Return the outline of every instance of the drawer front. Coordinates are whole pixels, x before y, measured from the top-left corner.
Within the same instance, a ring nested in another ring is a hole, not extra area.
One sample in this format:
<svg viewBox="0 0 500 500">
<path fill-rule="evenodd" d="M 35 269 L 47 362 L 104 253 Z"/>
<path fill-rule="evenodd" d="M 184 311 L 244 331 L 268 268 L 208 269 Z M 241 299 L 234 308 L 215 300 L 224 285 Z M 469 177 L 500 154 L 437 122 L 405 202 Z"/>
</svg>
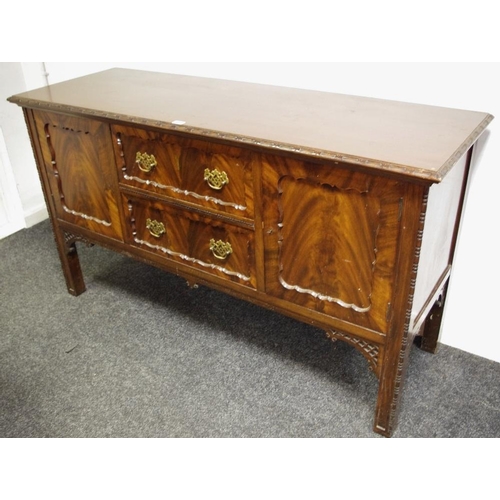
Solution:
<svg viewBox="0 0 500 500">
<path fill-rule="evenodd" d="M 188 265 L 199 271 L 204 271 L 235 282 L 256 288 L 254 265 L 254 232 L 194 213 L 180 210 L 157 201 L 147 200 L 139 197 L 123 195 L 124 209 L 128 215 L 127 220 L 127 237 L 131 244 L 153 252 L 173 261 Z"/>
<path fill-rule="evenodd" d="M 210 142 L 179 137 L 174 135 L 135 128 L 114 125 L 112 128 L 121 183 L 152 192 L 244 218 L 253 219 L 253 196 L 251 162 L 251 156 L 249 152 L 239 148 L 215 144 Z"/>
</svg>

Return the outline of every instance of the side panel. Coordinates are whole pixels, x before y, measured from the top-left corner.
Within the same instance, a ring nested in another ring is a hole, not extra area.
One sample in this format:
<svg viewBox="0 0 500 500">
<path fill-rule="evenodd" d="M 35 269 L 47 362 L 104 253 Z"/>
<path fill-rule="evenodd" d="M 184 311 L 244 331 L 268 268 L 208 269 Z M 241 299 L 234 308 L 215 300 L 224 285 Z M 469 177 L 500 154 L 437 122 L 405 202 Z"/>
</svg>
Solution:
<svg viewBox="0 0 500 500">
<path fill-rule="evenodd" d="M 441 183 L 432 185 L 429 190 L 426 215 L 420 257 L 420 263 L 416 282 L 412 314 L 413 328 L 419 327 L 414 322 L 421 323 L 436 298 L 435 296 L 443 287 L 449 275 L 453 258 L 453 250 L 456 238 L 470 160 L 470 154 L 465 154 L 453 169 L 449 173 Z"/>
</svg>

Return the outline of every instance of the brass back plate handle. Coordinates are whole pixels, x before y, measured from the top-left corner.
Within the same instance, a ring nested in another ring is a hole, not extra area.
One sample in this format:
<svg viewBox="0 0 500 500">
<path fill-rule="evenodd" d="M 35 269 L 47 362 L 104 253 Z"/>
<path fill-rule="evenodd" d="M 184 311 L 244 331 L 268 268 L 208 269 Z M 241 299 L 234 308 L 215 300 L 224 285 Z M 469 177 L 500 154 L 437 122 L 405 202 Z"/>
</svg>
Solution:
<svg viewBox="0 0 500 500">
<path fill-rule="evenodd" d="M 222 172 L 216 169 L 211 171 L 208 168 L 204 170 L 204 179 L 212 189 L 217 190 L 221 190 L 225 185 L 229 183 L 229 179 L 227 174 L 223 170 Z"/>
<path fill-rule="evenodd" d="M 166 232 L 166 230 L 164 224 L 155 220 L 152 220 L 148 218 L 146 221 L 146 228 L 149 230 L 150 234 L 156 238 L 158 238 Z"/>
<path fill-rule="evenodd" d="M 210 239 L 210 249 L 212 253 L 217 259 L 224 260 L 233 252 L 230 242 L 224 242 L 219 239 L 216 243 L 215 239 Z"/>
<path fill-rule="evenodd" d="M 150 173 L 157 165 L 156 157 L 152 154 L 137 152 L 136 155 L 136 163 L 141 171 L 146 173 Z"/>
</svg>

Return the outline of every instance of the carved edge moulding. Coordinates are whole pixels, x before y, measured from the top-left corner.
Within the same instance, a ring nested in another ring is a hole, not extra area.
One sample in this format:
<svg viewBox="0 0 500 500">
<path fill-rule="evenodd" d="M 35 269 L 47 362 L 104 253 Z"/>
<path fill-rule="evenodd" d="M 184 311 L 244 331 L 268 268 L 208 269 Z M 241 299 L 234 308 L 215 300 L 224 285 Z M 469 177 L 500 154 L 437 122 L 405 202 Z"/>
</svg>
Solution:
<svg viewBox="0 0 500 500">
<path fill-rule="evenodd" d="M 300 147 L 290 144 L 249 137 L 171 123 L 128 115 L 102 112 L 102 111 L 49 102 L 45 102 L 14 96 L 8 100 L 23 107 L 46 109 L 62 112 L 66 112 L 78 115 L 90 116 L 148 126 L 171 131 L 177 131 L 209 138 L 228 141 L 281 151 L 288 153 L 300 154 L 325 160 L 339 161 L 356 165 L 370 167 L 382 170 L 439 182 L 454 165 L 458 159 L 462 157 L 475 142 L 493 119 L 493 115 L 488 115 L 466 140 L 449 158 L 435 175 L 430 175 L 428 170 L 395 163 L 378 161 L 368 158 L 359 157 L 352 155 L 335 153 L 330 151 L 312 148 Z"/>
</svg>

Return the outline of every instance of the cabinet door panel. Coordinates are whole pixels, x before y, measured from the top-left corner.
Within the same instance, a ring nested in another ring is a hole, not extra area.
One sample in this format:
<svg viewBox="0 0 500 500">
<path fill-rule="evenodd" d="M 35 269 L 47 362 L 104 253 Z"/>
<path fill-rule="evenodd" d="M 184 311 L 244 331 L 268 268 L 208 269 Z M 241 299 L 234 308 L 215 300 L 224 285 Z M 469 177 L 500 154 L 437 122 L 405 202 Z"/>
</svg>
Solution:
<svg viewBox="0 0 500 500">
<path fill-rule="evenodd" d="M 323 185 L 287 176 L 280 181 L 280 206 L 283 214 L 279 231 L 280 247 L 280 281 L 285 288 L 297 290 L 363 313 L 370 309 L 373 286 L 373 270 L 376 264 L 377 233 L 380 223 L 378 216 L 380 209 L 380 203 L 378 199 L 356 190 L 342 190 L 330 185 Z"/>
<path fill-rule="evenodd" d="M 392 297 L 399 231 L 399 216 L 403 195 L 403 188 L 397 181 L 351 172 L 346 169 L 308 164 L 292 160 L 268 157 L 263 161 L 264 185 L 266 268 L 266 292 L 311 309 L 382 332 L 386 332 Z"/>
<path fill-rule="evenodd" d="M 104 235 L 121 239 L 121 228 L 116 199 L 117 183 L 112 142 L 108 125 L 101 121 L 37 111 L 34 115 L 43 158 L 58 217 Z"/>
</svg>

